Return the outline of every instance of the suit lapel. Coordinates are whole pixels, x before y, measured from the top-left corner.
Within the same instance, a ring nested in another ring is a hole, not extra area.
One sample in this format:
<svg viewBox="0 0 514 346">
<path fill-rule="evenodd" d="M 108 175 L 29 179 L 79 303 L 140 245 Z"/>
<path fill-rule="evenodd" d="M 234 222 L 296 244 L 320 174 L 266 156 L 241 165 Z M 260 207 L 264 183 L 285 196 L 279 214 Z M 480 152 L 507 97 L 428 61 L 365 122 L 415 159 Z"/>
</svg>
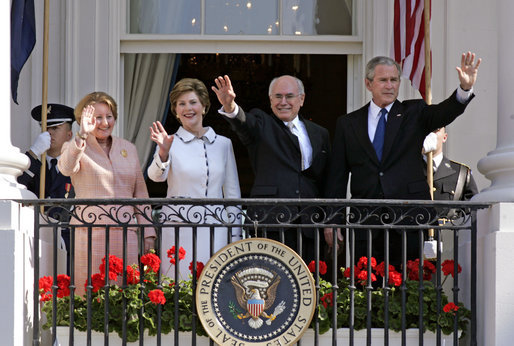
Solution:
<svg viewBox="0 0 514 346">
<path fill-rule="evenodd" d="M 394 142 L 394 140 L 397 135 L 400 128 L 401 123 L 403 122 L 404 116 L 402 113 L 403 107 L 399 101 L 395 101 L 393 105 L 388 114 L 386 128 L 384 143 L 383 160 L 387 157 L 391 150 Z"/>
<path fill-rule="evenodd" d="M 371 159 L 377 164 L 379 163 L 375 150 L 369 137 L 368 128 L 368 117 L 369 103 L 358 111 L 359 112 L 355 118 L 353 124 L 353 128 L 356 134 L 357 138 L 361 145 L 364 150 Z"/>
</svg>

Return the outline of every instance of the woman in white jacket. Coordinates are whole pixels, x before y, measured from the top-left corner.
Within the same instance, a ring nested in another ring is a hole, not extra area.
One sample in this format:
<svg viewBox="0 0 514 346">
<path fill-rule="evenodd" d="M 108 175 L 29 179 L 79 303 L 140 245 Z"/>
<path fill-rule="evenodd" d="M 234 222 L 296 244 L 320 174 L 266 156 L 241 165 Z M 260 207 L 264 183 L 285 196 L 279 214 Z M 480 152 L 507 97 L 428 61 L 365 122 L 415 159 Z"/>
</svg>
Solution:
<svg viewBox="0 0 514 346">
<path fill-rule="evenodd" d="M 208 91 L 203 82 L 196 79 L 186 78 L 177 82 L 170 94 L 171 110 L 182 125 L 175 134 L 169 136 L 160 122 L 155 122 L 150 129 L 151 138 L 157 145 L 153 160 L 148 169 L 148 177 L 157 182 L 168 181 L 167 197 L 204 198 L 240 198 L 240 190 L 237 169 L 231 141 L 226 137 L 216 134 L 212 128 L 203 126 L 203 119 L 210 106 Z M 220 206 L 202 206 L 196 207 L 171 204 L 161 210 L 162 215 L 167 217 L 167 221 L 182 222 L 182 218 L 195 223 L 219 223 L 219 217 L 225 222 L 241 223 L 237 208 L 225 210 Z M 180 227 L 180 236 L 179 245 L 186 250 L 186 258 L 180 261 L 180 277 L 186 280 L 193 255 L 193 232 L 191 227 Z M 166 251 L 175 245 L 175 228 L 163 228 L 161 257 L 162 263 L 162 273 L 174 277 L 174 268 L 169 270 L 171 264 Z M 200 226 L 197 230 L 197 260 L 205 264 L 210 257 L 210 228 Z M 215 227 L 214 252 L 227 245 L 227 227 Z M 241 236 L 240 228 L 231 228 L 232 240 L 238 240 Z M 215 218 L 210 212 L 216 212 Z"/>
</svg>

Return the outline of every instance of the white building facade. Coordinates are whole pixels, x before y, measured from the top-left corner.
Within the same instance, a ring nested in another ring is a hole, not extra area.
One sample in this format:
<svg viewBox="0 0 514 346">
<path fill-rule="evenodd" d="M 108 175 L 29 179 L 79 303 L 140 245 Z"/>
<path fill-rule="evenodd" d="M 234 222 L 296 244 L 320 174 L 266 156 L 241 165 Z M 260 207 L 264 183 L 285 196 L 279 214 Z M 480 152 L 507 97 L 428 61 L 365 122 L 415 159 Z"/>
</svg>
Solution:
<svg viewBox="0 0 514 346">
<path fill-rule="evenodd" d="M 393 19 L 393 0 L 348 0 L 338 2 L 337 8 L 323 10 L 345 16 L 345 26 L 337 25 L 337 18 L 326 17 L 329 25 L 323 28 L 319 21 L 321 0 L 216 1 L 212 0 L 184 1 L 140 0 L 50 0 L 48 102 L 58 102 L 74 107 L 82 96 L 94 90 L 104 90 L 119 101 L 119 117 L 116 131 L 119 136 L 130 137 L 130 119 L 124 115 L 131 106 L 126 99 L 129 78 L 126 71 L 135 53 L 157 53 L 167 56 L 180 53 L 231 54 L 326 54 L 347 56 L 347 112 L 353 111 L 369 101 L 371 96 L 364 87 L 364 65 L 375 55 L 390 55 Z M 479 345 L 507 345 L 514 337 L 514 330 L 506 326 L 514 322 L 514 297 L 509 292 L 514 283 L 509 271 L 514 245 L 514 219 L 512 214 L 514 195 L 514 115 L 509 108 L 514 92 L 514 68 L 510 60 L 514 52 L 514 43 L 510 37 L 514 30 L 514 24 L 510 18 L 514 10 L 514 3 L 509 0 L 454 0 L 432 2 L 431 35 L 433 72 L 432 85 L 433 104 L 442 101 L 458 86 L 457 70 L 462 52 L 473 51 L 483 60 L 474 92 L 476 96 L 464 113 L 448 128 L 449 138 L 445 148 L 445 155 L 470 165 L 481 193 L 476 198 L 482 201 L 498 202 L 493 208 L 479 215 L 478 301 Z M 30 248 L 30 225 L 24 225 L 26 210 L 9 199 L 29 198 L 30 194 L 15 184 L 15 176 L 21 174 L 28 162 L 23 154 L 41 130 L 30 116 L 30 109 L 41 103 L 42 83 L 43 2 L 35 0 L 37 40 L 35 48 L 20 75 L 17 106 L 11 101 L 9 77 L 1 81 L 0 106 L 3 110 L 4 125 L 0 130 L 0 198 L 5 199 L 0 206 L 2 243 L 0 252 L 9 253 L 10 264 L 1 270 L 12 284 L 2 295 L 2 306 L 9 306 L 0 323 L 0 334 L 9 336 L 13 345 L 30 344 L 32 334 L 26 330 L 31 309 L 26 303 L 32 285 L 30 271 L 24 252 Z M 3 21 L 0 37 L 5 47 L 9 45 L 9 4 L 2 4 L 0 10 Z M 407 80 L 402 80 L 400 99 L 420 97 Z M 155 80 L 157 92 L 149 98 L 165 99 L 167 92 L 166 80 Z M 9 52 L 0 53 L 0 69 L 8 76 Z M 158 75 L 169 74 L 171 60 L 160 62 Z M 146 111 L 162 112 L 163 105 L 158 103 L 148 105 Z M 334 26 L 340 34 L 325 34 Z M 19 306 L 27 306 L 22 313 Z"/>
</svg>

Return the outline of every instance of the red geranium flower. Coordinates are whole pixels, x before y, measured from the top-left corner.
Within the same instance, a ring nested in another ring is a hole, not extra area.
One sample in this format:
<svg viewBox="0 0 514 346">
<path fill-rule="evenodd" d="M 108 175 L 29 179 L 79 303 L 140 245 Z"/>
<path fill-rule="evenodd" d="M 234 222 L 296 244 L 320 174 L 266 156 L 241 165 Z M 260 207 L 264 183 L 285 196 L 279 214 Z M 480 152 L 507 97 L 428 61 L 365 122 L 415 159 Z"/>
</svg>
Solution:
<svg viewBox="0 0 514 346">
<path fill-rule="evenodd" d="M 450 312 L 456 312 L 459 308 L 460 307 L 452 302 L 450 302 L 443 307 L 443 311 L 447 313 Z"/>
<path fill-rule="evenodd" d="M 93 293 L 95 293 L 103 287 L 105 283 L 105 278 L 103 274 L 98 273 L 91 275 L 91 283 L 93 287 L 92 290 Z M 86 279 L 84 286 L 87 292 L 87 290 L 88 280 Z"/>
<path fill-rule="evenodd" d="M 69 287 L 70 283 L 70 277 L 64 274 L 59 274 L 57 277 L 57 287 L 58 285 L 57 297 L 60 298 L 65 297 L 70 295 L 70 291 Z"/>
<path fill-rule="evenodd" d="M 172 246 L 167 252 L 167 257 L 170 258 L 170 262 L 171 264 L 175 264 L 175 246 Z M 179 249 L 178 259 L 181 260 L 182 260 L 185 258 L 186 252 L 181 246 Z"/>
<path fill-rule="evenodd" d="M 358 262 L 357 267 L 362 270 L 366 270 L 367 268 L 368 262 L 368 258 L 365 256 L 364 256 L 360 258 Z M 371 257 L 371 268 L 374 269 L 376 268 L 377 263 L 375 258 L 373 257 Z"/>
<path fill-rule="evenodd" d="M 204 268 L 204 266 L 203 262 L 199 261 L 197 261 L 196 272 L 196 277 L 198 280 Z M 190 262 L 189 269 L 191 272 L 192 275 L 193 273 L 193 262 Z"/>
<path fill-rule="evenodd" d="M 130 285 L 139 283 L 140 279 L 140 274 L 139 270 L 138 270 L 132 266 L 127 266 L 127 284 L 129 284 Z"/>
<path fill-rule="evenodd" d="M 325 308 L 325 309 L 329 306 L 333 306 L 333 292 L 331 292 L 323 295 L 320 299 L 320 300 L 322 304 Z"/>
<path fill-rule="evenodd" d="M 362 270 L 356 275 L 357 279 L 361 281 L 361 285 L 365 285 L 367 282 L 368 277 L 368 273 L 366 270 Z M 377 280 L 376 275 L 373 273 L 371 273 L 371 281 L 373 282 Z"/>
<path fill-rule="evenodd" d="M 319 273 L 322 275 L 326 274 L 327 270 L 327 266 L 325 262 L 323 261 L 319 261 Z M 315 262 L 314 260 L 309 263 L 308 268 L 310 271 L 310 272 L 314 273 L 315 271 Z"/>
<path fill-rule="evenodd" d="M 351 268 L 349 267 L 347 268 L 346 268 L 344 272 L 344 276 L 347 278 L 350 278 L 351 270 Z M 357 277 L 361 271 L 356 265 L 354 268 L 354 276 Z"/>
<path fill-rule="evenodd" d="M 123 272 L 123 260 L 113 255 L 109 255 L 109 280 L 116 280 L 118 276 L 122 274 Z M 102 262 L 99 267 L 100 273 L 105 276 L 105 256 L 102 260 Z"/>
<path fill-rule="evenodd" d="M 50 276 L 44 276 L 39 279 L 39 287 L 40 297 L 41 295 L 40 301 L 48 301 L 52 299 L 52 290 L 53 278 Z"/>
<path fill-rule="evenodd" d="M 419 280 L 419 259 L 414 260 L 416 261 L 409 260 L 407 263 L 408 276 L 410 280 Z M 429 261 L 425 260 L 424 260 L 423 265 L 423 280 L 427 280 L 427 281 L 431 280 L 433 272 L 434 274 L 436 270 L 435 266 Z"/>
<path fill-rule="evenodd" d="M 165 304 L 166 300 L 163 291 L 158 289 L 157 289 L 150 291 L 148 294 L 150 301 L 156 305 L 161 304 Z"/>
<path fill-rule="evenodd" d="M 442 264 L 442 270 L 444 275 L 447 276 L 450 274 L 454 277 L 454 260 L 445 260 Z M 458 273 L 461 273 L 462 269 L 460 265 L 458 265 Z"/>
<path fill-rule="evenodd" d="M 389 265 L 389 285 L 400 286 L 402 281 L 402 277 L 400 273 L 396 271 L 395 267 L 393 265 Z M 377 265 L 375 269 L 377 274 L 383 277 L 385 277 L 385 262 L 382 262 L 378 265 Z"/>
<path fill-rule="evenodd" d="M 141 257 L 141 263 L 146 266 L 145 272 L 149 271 L 147 270 L 151 270 L 155 273 L 158 273 L 160 266 L 161 261 L 159 257 L 156 255 L 152 253 L 148 253 L 142 256 Z"/>
<path fill-rule="evenodd" d="M 389 273 L 389 284 L 392 285 L 396 286 L 400 286 L 402 282 L 402 277 L 401 273 L 395 271 Z"/>
</svg>

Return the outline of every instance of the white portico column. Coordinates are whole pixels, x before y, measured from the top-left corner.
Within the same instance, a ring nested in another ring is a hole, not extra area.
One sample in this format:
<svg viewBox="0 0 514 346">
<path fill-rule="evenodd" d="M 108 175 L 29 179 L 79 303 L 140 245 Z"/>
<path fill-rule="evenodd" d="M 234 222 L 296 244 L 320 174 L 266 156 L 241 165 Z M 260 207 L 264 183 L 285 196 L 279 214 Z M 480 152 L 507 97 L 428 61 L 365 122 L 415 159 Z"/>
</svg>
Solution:
<svg viewBox="0 0 514 346">
<path fill-rule="evenodd" d="M 478 345 L 511 345 L 514 339 L 514 296 L 511 291 L 514 286 L 514 275 L 512 275 L 512 264 L 514 260 L 514 195 L 514 113 L 512 100 L 514 93 L 512 58 L 514 54 L 514 44 L 512 37 L 514 26 L 512 19 L 514 4 L 511 0 L 497 0 L 497 17 L 498 77 L 498 112 L 497 147 L 478 163 L 478 170 L 491 180 L 491 186 L 485 189 L 472 199 L 476 201 L 485 201 L 498 202 L 488 209 L 479 211 L 478 218 L 477 268 L 478 338 Z"/>
<path fill-rule="evenodd" d="M 10 49 L 4 49 L 10 46 L 10 1 L 5 1 L 0 4 L 0 14 L 4 19 L 0 21 L 0 46 L 5 48 L 0 52 L 0 83 L 0 116 L 1 120 L 0 133 L 0 199 L 23 198 L 34 198 L 34 195 L 16 183 L 16 177 L 29 167 L 29 160 L 18 148 L 13 146 L 11 142 L 11 127 L 10 102 L 11 95 L 10 80 Z"/>
<path fill-rule="evenodd" d="M 481 191 L 473 200 L 481 201 L 514 202 L 514 105 L 512 101 L 514 94 L 514 70 L 513 66 L 514 44 L 512 37 L 514 30 L 514 22 L 512 19 L 512 14 L 514 10 L 514 3 L 510 0 L 497 0 L 497 11 L 498 59 L 498 112 L 497 147 L 484 158 L 478 162 L 478 169 L 483 174 L 491 181 L 491 186 Z"/>
<path fill-rule="evenodd" d="M 11 1 L 0 1 L 0 47 L 4 48 L 0 52 L 0 115 L 1 120 L 0 133 L 0 253 L 2 253 L 2 262 L 0 273 L 2 280 L 0 287 L 0 304 L 2 313 L 0 315 L 0 332 L 2 345 L 32 345 L 32 310 L 33 272 L 30 267 L 32 258 L 30 254 L 32 225 L 34 216 L 32 210 L 12 201 L 11 199 L 34 198 L 33 194 L 16 183 L 16 176 L 20 175 L 29 165 L 29 159 L 11 144 L 10 104 L 11 100 L 10 79 L 10 48 L 10 7 Z"/>
</svg>

